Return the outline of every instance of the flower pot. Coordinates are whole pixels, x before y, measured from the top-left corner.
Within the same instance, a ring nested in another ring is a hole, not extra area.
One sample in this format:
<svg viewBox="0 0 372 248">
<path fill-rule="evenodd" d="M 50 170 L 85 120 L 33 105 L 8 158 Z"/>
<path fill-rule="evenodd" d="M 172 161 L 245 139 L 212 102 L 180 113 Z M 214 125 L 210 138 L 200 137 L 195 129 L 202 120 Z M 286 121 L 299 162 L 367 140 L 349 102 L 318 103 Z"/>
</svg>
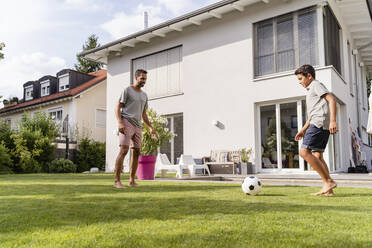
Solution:
<svg viewBox="0 0 372 248">
<path fill-rule="evenodd" d="M 138 160 L 137 177 L 140 180 L 154 180 L 154 173 L 156 158 L 156 156 L 149 156 L 141 155 Z"/>
</svg>

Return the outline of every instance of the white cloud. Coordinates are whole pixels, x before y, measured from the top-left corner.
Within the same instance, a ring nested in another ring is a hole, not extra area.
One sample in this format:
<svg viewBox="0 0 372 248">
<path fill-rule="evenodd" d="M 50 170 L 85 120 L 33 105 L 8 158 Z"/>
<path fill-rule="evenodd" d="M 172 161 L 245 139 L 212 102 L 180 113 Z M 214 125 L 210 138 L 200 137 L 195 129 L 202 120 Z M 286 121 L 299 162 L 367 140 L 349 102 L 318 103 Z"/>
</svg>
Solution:
<svg viewBox="0 0 372 248">
<path fill-rule="evenodd" d="M 128 14 L 124 12 L 120 12 L 115 14 L 113 19 L 101 25 L 100 27 L 107 31 L 114 39 L 118 39 L 136 32 L 142 30 L 144 27 L 144 12 L 147 11 L 149 15 L 149 27 L 160 23 L 164 21 L 164 18 L 161 17 L 161 7 L 157 6 L 151 6 L 140 4 L 132 13 Z"/>
<path fill-rule="evenodd" d="M 174 15 L 179 15 L 184 14 L 187 12 L 197 9 L 197 4 L 194 4 L 193 1 L 189 0 L 158 0 L 158 3 L 162 5 Z"/>
<path fill-rule="evenodd" d="M 36 80 L 45 75 L 50 75 L 54 76 L 57 72 L 66 67 L 66 63 L 64 59 L 57 57 L 51 57 L 41 52 L 36 52 L 28 55 L 16 56 L 6 60 L 0 61 L 0 75 L 2 75 L 0 78 L 0 95 L 4 96 L 5 98 L 11 96 L 16 96 L 22 99 L 23 91 L 23 84 L 28 81 Z"/>
<path fill-rule="evenodd" d="M 34 1 L 22 0 L 17 1 L 1 1 L 0 27 L 0 37 L 4 38 L 9 39 L 9 37 L 18 37 L 26 33 L 31 33 L 37 30 L 39 30 L 49 25 L 46 19 L 47 8 L 47 4 L 45 0 L 39 0 L 39 3 L 36 5 Z"/>
</svg>

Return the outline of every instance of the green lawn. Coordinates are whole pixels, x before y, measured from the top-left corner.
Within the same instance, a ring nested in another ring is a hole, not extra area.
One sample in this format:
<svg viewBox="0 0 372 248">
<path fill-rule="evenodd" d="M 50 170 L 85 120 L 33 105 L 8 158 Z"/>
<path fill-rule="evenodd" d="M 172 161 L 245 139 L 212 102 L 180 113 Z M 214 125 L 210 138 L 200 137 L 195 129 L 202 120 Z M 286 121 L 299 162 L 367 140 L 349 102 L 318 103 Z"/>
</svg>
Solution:
<svg viewBox="0 0 372 248">
<path fill-rule="evenodd" d="M 292 187 L 264 186 L 260 196 L 246 196 L 242 192 L 239 184 L 147 181 L 140 181 L 141 186 L 136 188 L 116 189 L 112 187 L 112 174 L 62 174 L 40 175 L 0 175 L 0 247 L 162 247 L 326 247 L 372 247 L 372 190 L 356 188 L 337 188 L 335 197 L 315 197 L 308 194 L 319 189 L 310 187 Z"/>
</svg>

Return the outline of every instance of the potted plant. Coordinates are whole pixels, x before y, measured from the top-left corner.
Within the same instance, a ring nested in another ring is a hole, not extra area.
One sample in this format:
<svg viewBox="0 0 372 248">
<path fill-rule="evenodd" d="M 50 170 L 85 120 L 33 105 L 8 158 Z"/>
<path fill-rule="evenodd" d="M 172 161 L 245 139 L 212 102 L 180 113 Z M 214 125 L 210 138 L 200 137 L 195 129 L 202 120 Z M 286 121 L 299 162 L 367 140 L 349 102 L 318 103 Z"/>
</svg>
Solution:
<svg viewBox="0 0 372 248">
<path fill-rule="evenodd" d="M 139 156 L 137 174 L 138 179 L 142 180 L 145 179 L 154 179 L 154 172 L 156 159 L 156 155 L 157 151 L 165 142 L 169 142 L 175 135 L 166 127 L 168 123 L 166 118 L 157 114 L 153 109 L 148 109 L 147 112 L 148 118 L 153 128 L 156 133 L 156 138 L 152 138 L 150 130 L 146 125 L 143 125 L 142 132 L 142 140 L 141 155 Z"/>
<path fill-rule="evenodd" d="M 247 148 L 243 148 L 242 150 L 241 148 L 241 166 L 240 164 L 241 170 L 241 174 L 252 174 L 253 172 L 253 164 L 249 162 L 250 156 L 253 152 L 252 148 L 246 149 Z"/>
</svg>

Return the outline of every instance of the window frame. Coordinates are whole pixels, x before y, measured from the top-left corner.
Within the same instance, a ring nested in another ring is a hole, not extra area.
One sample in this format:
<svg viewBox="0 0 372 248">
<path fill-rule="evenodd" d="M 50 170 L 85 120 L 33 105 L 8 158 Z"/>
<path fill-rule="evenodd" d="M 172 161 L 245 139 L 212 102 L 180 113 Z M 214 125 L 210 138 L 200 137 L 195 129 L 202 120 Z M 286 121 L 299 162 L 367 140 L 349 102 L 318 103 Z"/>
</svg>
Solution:
<svg viewBox="0 0 372 248">
<path fill-rule="evenodd" d="M 61 78 L 65 78 L 70 76 L 69 75 L 68 73 L 66 74 L 60 75 L 58 78 L 58 88 L 59 92 L 61 92 L 69 90 L 69 79 L 68 82 L 66 83 L 61 84 Z"/>
<path fill-rule="evenodd" d="M 293 70 L 300 66 L 299 41 L 299 37 L 298 18 L 302 15 L 308 13 L 313 12 L 315 21 L 314 30 L 316 34 L 315 38 L 317 45 L 315 50 L 316 62 L 313 66 L 315 67 L 320 65 L 320 58 L 318 49 L 319 43 L 319 37 L 318 30 L 317 26 L 319 25 L 317 15 L 317 6 L 312 6 L 310 7 L 294 11 L 287 13 L 271 18 L 263 20 L 253 23 L 253 33 L 254 31 L 253 40 L 253 58 L 254 64 L 253 69 L 254 79 L 258 79 L 264 77 L 285 73 Z M 278 70 L 277 61 L 278 54 L 277 41 L 278 37 L 277 32 L 277 26 L 278 22 L 288 19 L 286 20 L 292 19 L 293 29 L 292 31 L 293 35 L 294 63 L 294 68 L 288 70 L 280 71 Z M 258 27 L 261 25 L 266 25 L 271 23 L 273 27 L 273 59 L 274 57 L 273 66 L 273 72 L 260 75 L 259 76 L 257 72 L 258 60 Z"/>
<path fill-rule="evenodd" d="M 50 95 L 50 80 L 46 80 L 41 82 L 40 83 L 40 95 L 41 97 L 45 96 Z M 45 88 L 45 92 L 43 94 L 43 88 Z"/>
</svg>

